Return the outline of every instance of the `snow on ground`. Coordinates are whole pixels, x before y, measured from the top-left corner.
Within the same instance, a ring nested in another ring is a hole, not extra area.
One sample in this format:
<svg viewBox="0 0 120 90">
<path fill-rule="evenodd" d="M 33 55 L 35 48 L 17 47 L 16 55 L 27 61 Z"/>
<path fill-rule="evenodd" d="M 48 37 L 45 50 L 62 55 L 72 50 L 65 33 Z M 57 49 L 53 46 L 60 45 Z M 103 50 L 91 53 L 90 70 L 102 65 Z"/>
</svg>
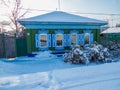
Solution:
<svg viewBox="0 0 120 90">
<path fill-rule="evenodd" d="M 120 90 L 120 62 L 116 62 L 103 64 L 93 65 L 75 65 L 63 62 L 62 57 L 58 57 L 51 55 L 46 54 L 46 59 L 42 59 L 40 55 L 39 55 L 34 58 L 26 58 L 28 57 L 17 58 L 16 61 L 4 62 L 6 60 L 2 59 L 0 62 L 0 90 Z M 43 55 L 45 55 L 46 52 L 45 51 Z M 23 61 L 20 62 L 21 58 Z M 48 60 L 47 58 L 48 56 Z"/>
<path fill-rule="evenodd" d="M 15 75 L 26 74 L 31 73 L 42 72 L 54 70 L 58 69 L 71 68 L 83 66 L 85 65 L 75 65 L 67 63 L 64 63 L 63 58 L 64 57 L 58 57 L 55 55 L 49 54 L 49 52 L 42 52 L 41 54 L 41 52 L 35 57 L 23 57 L 15 58 L 14 60 L 12 59 L 13 60 L 9 59 L 11 60 L 1 59 L 0 62 L 0 77 L 9 76 Z"/>
</svg>

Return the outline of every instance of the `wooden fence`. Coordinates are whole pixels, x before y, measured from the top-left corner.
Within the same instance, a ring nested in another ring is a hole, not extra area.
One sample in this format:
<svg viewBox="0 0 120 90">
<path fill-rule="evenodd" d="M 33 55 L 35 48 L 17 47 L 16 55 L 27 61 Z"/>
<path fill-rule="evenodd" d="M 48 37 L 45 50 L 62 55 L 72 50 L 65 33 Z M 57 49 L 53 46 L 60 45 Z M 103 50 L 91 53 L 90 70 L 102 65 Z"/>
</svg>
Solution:
<svg viewBox="0 0 120 90">
<path fill-rule="evenodd" d="M 105 46 L 109 46 L 110 42 L 112 41 L 113 42 L 120 43 L 120 35 L 118 34 L 105 34 L 101 37 L 100 38 L 100 43 Z"/>
<path fill-rule="evenodd" d="M 5 53 L 4 50 L 5 52 L 4 47 L 4 40 L 3 36 L 4 38 L 3 34 L 0 34 L 0 58 L 5 57 Z"/>
<path fill-rule="evenodd" d="M 23 38 L 19 38 L 15 36 L 17 35 L 10 36 L 12 35 L 7 35 L 2 33 L 1 35 L 0 33 L 0 58 L 11 58 L 19 56 L 23 56 L 27 55 L 27 50 L 26 47 L 27 49 L 26 45 L 27 47 L 26 42 L 26 38 L 25 37 Z"/>
<path fill-rule="evenodd" d="M 16 56 L 15 45 L 15 40 L 14 36 L 7 35 L 3 34 L 0 34 L 0 57 L 12 58 Z"/>
</svg>

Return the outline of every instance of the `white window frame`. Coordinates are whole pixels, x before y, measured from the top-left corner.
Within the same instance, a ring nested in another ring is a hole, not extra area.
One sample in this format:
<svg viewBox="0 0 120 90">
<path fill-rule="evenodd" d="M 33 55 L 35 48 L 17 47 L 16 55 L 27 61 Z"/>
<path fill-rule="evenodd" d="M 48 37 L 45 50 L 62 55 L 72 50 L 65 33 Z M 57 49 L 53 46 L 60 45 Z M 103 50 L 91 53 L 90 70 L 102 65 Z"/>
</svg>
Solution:
<svg viewBox="0 0 120 90">
<path fill-rule="evenodd" d="M 74 45 L 78 45 L 77 40 L 78 42 L 77 37 L 78 37 L 77 33 L 71 33 L 71 46 L 72 44 L 72 35 L 75 34 L 76 36 L 76 44 Z"/>
<path fill-rule="evenodd" d="M 89 34 L 89 43 L 86 44 L 90 44 L 90 37 L 91 39 L 90 34 L 92 33 L 84 33 L 84 42 L 86 45 L 85 38 L 85 34 Z"/>
<path fill-rule="evenodd" d="M 47 34 L 41 34 L 39 35 L 40 41 L 40 48 L 44 48 L 48 47 L 48 41 Z M 41 35 L 46 35 L 46 46 L 41 46 Z"/>
<path fill-rule="evenodd" d="M 63 47 L 63 34 L 59 33 L 57 34 L 56 35 L 56 47 Z M 61 35 L 62 37 L 62 45 L 60 46 L 57 45 L 57 35 Z"/>
</svg>

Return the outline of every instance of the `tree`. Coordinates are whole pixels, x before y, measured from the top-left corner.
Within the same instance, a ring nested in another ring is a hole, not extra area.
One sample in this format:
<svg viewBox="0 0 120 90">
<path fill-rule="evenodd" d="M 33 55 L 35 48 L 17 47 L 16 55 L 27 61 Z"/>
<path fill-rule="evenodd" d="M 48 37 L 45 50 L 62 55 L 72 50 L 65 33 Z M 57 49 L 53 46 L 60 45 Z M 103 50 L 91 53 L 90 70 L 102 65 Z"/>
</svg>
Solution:
<svg viewBox="0 0 120 90">
<path fill-rule="evenodd" d="M 22 9 L 21 0 L 1 0 L 1 3 L 7 8 L 9 8 L 9 12 L 7 17 L 10 19 L 12 26 L 11 28 L 15 30 L 16 32 L 17 34 L 21 28 L 21 26 L 18 21 L 20 19 L 28 12 L 28 10 L 24 12 L 22 12 Z"/>
</svg>

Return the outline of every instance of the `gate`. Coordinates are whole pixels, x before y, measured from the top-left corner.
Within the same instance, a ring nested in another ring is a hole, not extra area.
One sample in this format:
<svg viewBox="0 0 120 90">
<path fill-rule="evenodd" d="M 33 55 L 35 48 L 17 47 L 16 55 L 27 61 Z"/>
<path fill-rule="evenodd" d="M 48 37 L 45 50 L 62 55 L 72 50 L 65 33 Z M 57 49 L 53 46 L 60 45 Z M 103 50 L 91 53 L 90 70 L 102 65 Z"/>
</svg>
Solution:
<svg viewBox="0 0 120 90">
<path fill-rule="evenodd" d="M 16 56 L 19 56 L 17 57 L 22 56 L 26 56 L 27 54 L 27 46 L 26 37 L 22 37 L 24 38 L 16 38 Z"/>
</svg>

